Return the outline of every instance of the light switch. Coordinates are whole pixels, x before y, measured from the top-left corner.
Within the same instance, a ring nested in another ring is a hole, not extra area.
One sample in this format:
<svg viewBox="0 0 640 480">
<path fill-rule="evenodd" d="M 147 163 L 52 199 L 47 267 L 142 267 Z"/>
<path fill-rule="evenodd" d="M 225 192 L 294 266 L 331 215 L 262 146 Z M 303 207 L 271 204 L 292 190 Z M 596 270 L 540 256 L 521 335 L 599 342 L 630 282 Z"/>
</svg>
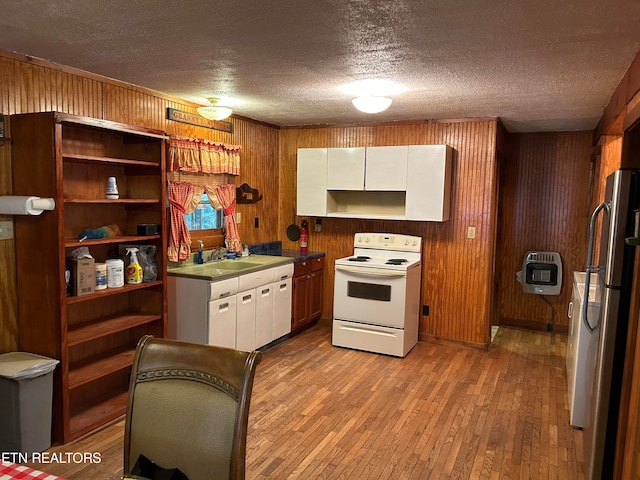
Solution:
<svg viewBox="0 0 640 480">
<path fill-rule="evenodd" d="M 467 238 L 471 239 L 475 239 L 476 237 L 476 227 L 470 226 L 467 231 Z"/>
<path fill-rule="evenodd" d="M 242 213 L 238 212 L 236 214 L 236 223 L 239 224 L 241 223 L 241 214 Z"/>
</svg>

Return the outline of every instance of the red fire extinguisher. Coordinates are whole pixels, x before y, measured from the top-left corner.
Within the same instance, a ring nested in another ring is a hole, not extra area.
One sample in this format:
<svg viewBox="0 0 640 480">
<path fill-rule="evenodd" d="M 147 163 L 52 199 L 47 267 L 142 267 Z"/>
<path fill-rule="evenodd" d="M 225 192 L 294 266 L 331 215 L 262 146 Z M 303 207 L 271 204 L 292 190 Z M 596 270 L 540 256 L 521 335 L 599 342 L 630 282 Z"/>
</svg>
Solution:
<svg viewBox="0 0 640 480">
<path fill-rule="evenodd" d="M 303 220 L 301 224 L 300 235 L 300 250 L 302 254 L 306 254 L 307 252 L 308 238 L 308 234 L 307 221 Z"/>
</svg>

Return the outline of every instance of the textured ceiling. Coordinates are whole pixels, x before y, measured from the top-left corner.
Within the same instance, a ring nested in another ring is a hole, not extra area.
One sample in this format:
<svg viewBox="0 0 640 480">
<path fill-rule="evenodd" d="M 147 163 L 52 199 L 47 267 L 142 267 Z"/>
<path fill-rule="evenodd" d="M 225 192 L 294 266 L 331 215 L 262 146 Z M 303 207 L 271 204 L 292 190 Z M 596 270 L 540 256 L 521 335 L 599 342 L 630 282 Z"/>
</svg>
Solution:
<svg viewBox="0 0 640 480">
<path fill-rule="evenodd" d="M 233 1 L 187 0 L 167 2 L 160 0 L 47 0 L 0 0 L 0 47 L 138 85 L 202 104 L 209 96 L 230 95 L 245 102 L 233 110 L 243 116 L 283 126 L 316 124 L 498 116 L 512 132 L 581 130 L 594 128 L 611 96 L 640 47 L 640 2 L 636 0 L 502 0 L 479 2 L 459 0 L 387 1 L 359 0 L 237 0 Z M 391 80 L 405 86 L 407 91 L 393 95 L 393 103 L 387 111 L 373 115 L 357 112 L 351 103 L 351 95 L 341 92 L 340 85 L 367 78 Z"/>
</svg>

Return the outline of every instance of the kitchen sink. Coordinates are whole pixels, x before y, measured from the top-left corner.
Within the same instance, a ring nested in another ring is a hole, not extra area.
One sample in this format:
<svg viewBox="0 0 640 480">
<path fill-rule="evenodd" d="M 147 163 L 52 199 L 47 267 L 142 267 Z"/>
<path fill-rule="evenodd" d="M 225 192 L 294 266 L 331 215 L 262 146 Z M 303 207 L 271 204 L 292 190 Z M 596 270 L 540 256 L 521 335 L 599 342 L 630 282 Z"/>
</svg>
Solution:
<svg viewBox="0 0 640 480">
<path fill-rule="evenodd" d="M 246 261 L 228 260 L 217 262 L 213 263 L 214 267 L 223 270 L 241 270 L 258 266 L 262 265 L 261 263 Z"/>
</svg>

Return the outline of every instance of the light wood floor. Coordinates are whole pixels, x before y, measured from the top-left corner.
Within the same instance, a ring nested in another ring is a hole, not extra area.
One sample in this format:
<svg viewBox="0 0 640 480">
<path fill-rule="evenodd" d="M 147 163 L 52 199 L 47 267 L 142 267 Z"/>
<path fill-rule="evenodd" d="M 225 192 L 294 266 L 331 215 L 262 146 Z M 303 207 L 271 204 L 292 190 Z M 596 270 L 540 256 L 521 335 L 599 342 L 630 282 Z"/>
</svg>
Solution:
<svg viewBox="0 0 640 480">
<path fill-rule="evenodd" d="M 318 325 L 265 352 L 257 371 L 251 405 L 247 450 L 247 479 L 560 479 L 582 479 L 582 433 L 569 427 L 565 369 L 566 335 L 500 327 L 489 353 L 461 347 L 420 343 L 403 359 L 331 347 L 329 327 Z M 73 480 L 106 479 L 122 471 L 122 434 L 125 420 L 119 419 L 103 429 L 67 445 L 52 447 L 51 452 L 101 452 L 103 461 L 99 465 L 37 464 L 32 466 Z"/>
</svg>

